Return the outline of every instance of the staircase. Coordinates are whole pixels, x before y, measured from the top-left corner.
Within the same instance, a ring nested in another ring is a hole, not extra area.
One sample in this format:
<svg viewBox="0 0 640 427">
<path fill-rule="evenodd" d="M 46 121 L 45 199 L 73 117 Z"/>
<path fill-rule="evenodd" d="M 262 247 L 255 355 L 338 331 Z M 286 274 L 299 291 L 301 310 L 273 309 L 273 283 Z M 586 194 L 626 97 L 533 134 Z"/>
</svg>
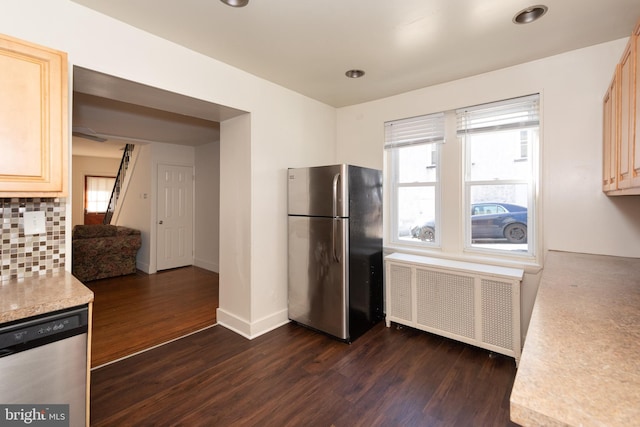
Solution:
<svg viewBox="0 0 640 427">
<path fill-rule="evenodd" d="M 102 224 L 110 224 L 112 218 L 115 211 L 116 205 L 121 192 L 126 174 L 134 147 L 134 144 L 127 144 L 124 149 L 124 151 L 118 172 L 110 198 L 107 210 Z"/>
</svg>

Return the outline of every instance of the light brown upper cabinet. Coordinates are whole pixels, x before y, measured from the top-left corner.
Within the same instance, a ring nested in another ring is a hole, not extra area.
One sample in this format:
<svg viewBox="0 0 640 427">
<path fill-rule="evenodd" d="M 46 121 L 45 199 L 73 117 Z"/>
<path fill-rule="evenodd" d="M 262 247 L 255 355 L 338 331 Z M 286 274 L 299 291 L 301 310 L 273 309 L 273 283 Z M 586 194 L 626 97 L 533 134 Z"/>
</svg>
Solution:
<svg viewBox="0 0 640 427">
<path fill-rule="evenodd" d="M 0 197 L 63 197 L 67 195 L 68 164 L 68 84 L 67 57 L 65 53 L 6 36 L 0 34 L 0 91 L 2 98 L 0 105 Z"/>
<path fill-rule="evenodd" d="M 619 66 L 618 66 L 603 100 L 603 191 L 608 192 L 617 188 L 616 181 L 616 153 L 617 149 L 616 144 L 618 133 L 618 129 L 615 110 L 618 98 L 618 88 Z"/>
<path fill-rule="evenodd" d="M 604 96 L 603 107 L 603 190 L 607 195 L 640 195 L 640 62 L 640 20 L 625 49 L 620 62 L 617 66 L 612 82 Z"/>
<path fill-rule="evenodd" d="M 630 156 L 630 186 L 634 188 L 640 188 L 640 20 L 635 29 L 633 37 L 633 67 L 634 71 L 633 75 L 632 96 L 633 100 L 632 119 L 632 124 L 633 128 L 629 150 Z"/>
</svg>

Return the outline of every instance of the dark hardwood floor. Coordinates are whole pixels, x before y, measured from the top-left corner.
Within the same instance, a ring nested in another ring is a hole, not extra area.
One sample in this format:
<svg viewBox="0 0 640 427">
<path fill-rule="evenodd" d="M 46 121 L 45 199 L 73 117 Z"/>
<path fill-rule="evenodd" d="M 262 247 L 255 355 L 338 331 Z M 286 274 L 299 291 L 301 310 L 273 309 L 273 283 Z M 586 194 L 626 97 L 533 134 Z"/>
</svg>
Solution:
<svg viewBox="0 0 640 427">
<path fill-rule="evenodd" d="M 509 397 L 516 371 L 514 359 L 409 328 L 387 328 L 381 323 L 349 345 L 293 324 L 288 324 L 253 340 L 248 340 L 221 326 L 216 326 L 126 359 L 92 371 L 91 404 L 91 426 L 345 426 L 499 426 L 516 425 L 509 422 Z"/>
<path fill-rule="evenodd" d="M 148 275 L 141 272 L 130 275 L 92 281 L 85 283 L 94 293 L 92 352 L 92 368 L 104 364 L 180 337 L 208 326 L 215 324 L 219 289 L 218 274 L 196 267 L 185 267 Z"/>
</svg>

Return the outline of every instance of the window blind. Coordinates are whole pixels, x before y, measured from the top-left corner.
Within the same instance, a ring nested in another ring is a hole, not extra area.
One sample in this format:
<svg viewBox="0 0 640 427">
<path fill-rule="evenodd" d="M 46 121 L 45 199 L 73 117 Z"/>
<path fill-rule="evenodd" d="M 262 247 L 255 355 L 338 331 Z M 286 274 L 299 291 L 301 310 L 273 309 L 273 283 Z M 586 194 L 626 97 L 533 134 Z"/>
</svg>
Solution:
<svg viewBox="0 0 640 427">
<path fill-rule="evenodd" d="M 413 145 L 432 143 L 444 143 L 444 113 L 433 114 L 391 121 L 385 123 L 385 149 L 389 149 Z"/>
<path fill-rule="evenodd" d="M 456 110 L 457 122 L 457 130 L 458 134 L 469 133 L 490 132 L 513 129 L 520 129 L 539 125 L 539 94 L 538 94 L 465 108 Z"/>
<path fill-rule="evenodd" d="M 87 212 L 106 212 L 111 194 L 115 183 L 115 178 L 111 177 L 85 176 L 85 205 Z"/>
</svg>

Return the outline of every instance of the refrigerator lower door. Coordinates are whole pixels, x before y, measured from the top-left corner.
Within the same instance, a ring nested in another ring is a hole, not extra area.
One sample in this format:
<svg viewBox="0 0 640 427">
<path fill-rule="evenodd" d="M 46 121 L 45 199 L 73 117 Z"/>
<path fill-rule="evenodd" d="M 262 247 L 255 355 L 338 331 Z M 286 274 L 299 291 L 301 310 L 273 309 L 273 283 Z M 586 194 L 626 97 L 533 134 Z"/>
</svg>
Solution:
<svg viewBox="0 0 640 427">
<path fill-rule="evenodd" d="M 347 257 L 348 237 L 348 219 L 324 218 L 289 216 L 288 221 L 288 242 L 289 246 L 288 267 L 288 301 L 289 319 L 344 340 L 349 340 L 348 317 L 348 261 Z"/>
</svg>

